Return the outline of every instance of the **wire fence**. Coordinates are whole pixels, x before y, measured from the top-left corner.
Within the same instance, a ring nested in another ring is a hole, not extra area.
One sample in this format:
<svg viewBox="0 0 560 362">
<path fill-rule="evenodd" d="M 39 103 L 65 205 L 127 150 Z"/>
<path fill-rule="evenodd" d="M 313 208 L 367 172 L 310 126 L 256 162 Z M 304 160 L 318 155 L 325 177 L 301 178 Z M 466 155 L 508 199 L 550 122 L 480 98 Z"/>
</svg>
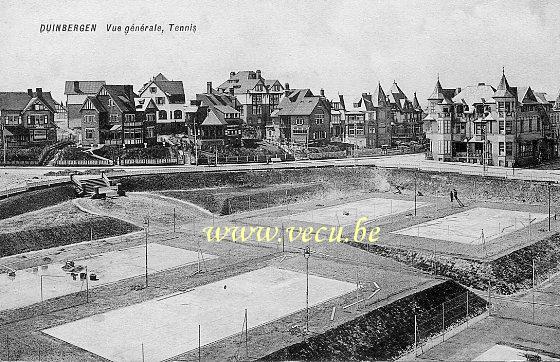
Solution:
<svg viewBox="0 0 560 362">
<path fill-rule="evenodd" d="M 417 355 L 423 352 L 435 342 L 444 341 L 456 332 L 451 331 L 458 327 L 468 328 L 470 319 L 483 313 L 488 307 L 487 301 L 477 296 L 473 292 L 466 291 L 428 310 L 423 311 L 414 315 L 413 328 L 414 334 L 413 353 Z"/>
</svg>

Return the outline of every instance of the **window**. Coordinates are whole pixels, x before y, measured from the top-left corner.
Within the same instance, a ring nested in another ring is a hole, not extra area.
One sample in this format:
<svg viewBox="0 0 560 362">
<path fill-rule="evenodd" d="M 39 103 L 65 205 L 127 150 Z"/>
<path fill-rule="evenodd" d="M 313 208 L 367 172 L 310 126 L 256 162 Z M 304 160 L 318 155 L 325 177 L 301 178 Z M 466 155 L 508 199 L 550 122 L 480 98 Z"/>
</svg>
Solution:
<svg viewBox="0 0 560 362">
<path fill-rule="evenodd" d="M 316 114 L 315 117 L 316 124 L 324 124 L 324 114 L 320 113 L 321 114 Z"/>
<path fill-rule="evenodd" d="M 499 132 L 500 134 L 504 134 L 505 132 L 505 122 L 502 120 L 500 120 L 499 123 Z"/>
<path fill-rule="evenodd" d="M 157 88 L 155 87 L 150 87 L 150 93 L 156 93 L 157 92 Z"/>
<path fill-rule="evenodd" d="M 181 119 L 182 117 L 182 111 L 180 110 L 175 110 L 174 113 L 174 118 L 177 119 Z"/>
<path fill-rule="evenodd" d="M 504 155 L 505 149 L 505 143 L 503 142 L 499 142 L 499 154 L 500 156 Z"/>
<path fill-rule="evenodd" d="M 508 134 L 512 134 L 512 120 L 510 119 L 508 120 L 506 120 L 505 127 L 505 133 Z"/>
<path fill-rule="evenodd" d="M 16 125 L 20 123 L 20 117 L 17 115 L 9 115 L 5 117 L 5 124 L 8 125 Z"/>
<path fill-rule="evenodd" d="M 88 139 L 93 139 L 94 131 L 94 129 L 92 128 L 86 128 L 85 131 L 85 138 Z"/>
<path fill-rule="evenodd" d="M 262 95 L 260 94 L 255 94 L 257 95 L 253 95 L 253 104 L 262 104 Z"/>
<path fill-rule="evenodd" d="M 528 132 L 532 132 L 533 128 L 533 123 L 532 118 L 529 118 L 528 121 Z"/>
<path fill-rule="evenodd" d="M 147 113 L 149 114 L 146 114 L 146 121 L 151 122 L 155 121 L 155 114 L 151 113 Z"/>
<path fill-rule="evenodd" d="M 33 139 L 36 140 L 46 140 L 47 138 L 47 131 L 45 130 L 34 130 L 33 133 Z"/>
<path fill-rule="evenodd" d="M 29 125 L 33 125 L 37 124 L 38 125 L 42 123 L 45 123 L 45 125 L 48 121 L 48 119 L 46 115 L 31 115 L 29 116 L 28 117 L 28 123 Z"/>
<path fill-rule="evenodd" d="M 307 130 L 305 128 L 295 127 L 293 129 L 293 134 L 307 134 Z"/>
<path fill-rule="evenodd" d="M 43 110 L 45 110 L 46 109 L 44 105 L 40 103 L 36 103 L 35 105 L 34 103 L 34 110 L 38 111 Z"/>
<path fill-rule="evenodd" d="M 537 119 L 536 124 L 536 131 L 540 131 L 541 129 L 541 124 L 540 119 Z"/>
<path fill-rule="evenodd" d="M 161 105 L 165 104 L 165 97 L 156 97 L 156 104 Z"/>
<path fill-rule="evenodd" d="M 296 125 L 304 125 L 304 121 L 303 118 L 297 118 L 295 122 Z"/>
<path fill-rule="evenodd" d="M 262 84 L 258 84 L 257 86 L 256 84 L 255 91 L 261 92 L 262 90 L 263 92 L 263 88 Z"/>
<path fill-rule="evenodd" d="M 111 124 L 115 124 L 119 123 L 119 116 L 116 114 L 111 114 L 110 117 L 110 122 Z"/>
<path fill-rule="evenodd" d="M 84 118 L 85 123 L 93 123 L 95 120 L 95 116 L 93 115 L 85 115 Z"/>
<path fill-rule="evenodd" d="M 148 138 L 153 138 L 154 136 L 154 128 L 153 126 L 151 127 L 147 127 L 146 131 L 147 137 Z"/>
<path fill-rule="evenodd" d="M 167 112 L 164 110 L 160 110 L 158 115 L 160 120 L 164 120 L 167 119 Z"/>
<path fill-rule="evenodd" d="M 125 122 L 129 123 L 133 123 L 135 120 L 135 115 L 133 114 L 126 114 L 125 117 Z"/>
<path fill-rule="evenodd" d="M 512 156 L 513 144 L 512 142 L 506 142 L 506 156 Z"/>
<path fill-rule="evenodd" d="M 111 97 L 109 100 L 109 105 L 110 107 L 114 107 L 115 105 L 115 103 L 113 99 Z"/>
</svg>

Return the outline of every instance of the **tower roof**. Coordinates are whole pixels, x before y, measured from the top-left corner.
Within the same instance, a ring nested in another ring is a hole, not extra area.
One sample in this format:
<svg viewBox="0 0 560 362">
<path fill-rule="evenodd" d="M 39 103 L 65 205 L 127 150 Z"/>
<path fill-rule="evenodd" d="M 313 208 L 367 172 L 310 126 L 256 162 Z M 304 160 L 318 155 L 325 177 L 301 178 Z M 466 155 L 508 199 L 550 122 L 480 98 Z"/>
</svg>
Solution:
<svg viewBox="0 0 560 362">
<path fill-rule="evenodd" d="M 436 84 L 434 90 L 428 99 L 429 100 L 442 100 L 445 98 L 441 84 L 438 75 L 438 79 Z"/>
<path fill-rule="evenodd" d="M 494 95 L 494 97 L 502 98 L 509 97 L 514 97 L 510 90 L 510 86 L 505 75 L 504 69 L 502 75 L 500 82 Z"/>
</svg>

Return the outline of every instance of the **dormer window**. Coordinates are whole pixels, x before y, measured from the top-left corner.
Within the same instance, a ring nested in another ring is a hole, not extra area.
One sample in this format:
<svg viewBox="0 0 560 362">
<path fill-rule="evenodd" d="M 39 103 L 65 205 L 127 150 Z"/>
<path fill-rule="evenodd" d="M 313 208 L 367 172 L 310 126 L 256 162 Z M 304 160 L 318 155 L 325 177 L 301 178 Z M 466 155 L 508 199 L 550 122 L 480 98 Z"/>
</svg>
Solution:
<svg viewBox="0 0 560 362">
<path fill-rule="evenodd" d="M 262 90 L 263 92 L 263 88 L 262 84 L 259 84 L 255 86 L 255 91 L 261 92 Z"/>
<path fill-rule="evenodd" d="M 38 111 L 43 110 L 45 110 L 45 106 L 44 105 L 40 103 L 36 103 L 34 106 L 34 110 Z"/>
<path fill-rule="evenodd" d="M 110 107 L 114 107 L 115 105 L 115 103 L 113 99 L 109 99 L 109 105 Z"/>
</svg>

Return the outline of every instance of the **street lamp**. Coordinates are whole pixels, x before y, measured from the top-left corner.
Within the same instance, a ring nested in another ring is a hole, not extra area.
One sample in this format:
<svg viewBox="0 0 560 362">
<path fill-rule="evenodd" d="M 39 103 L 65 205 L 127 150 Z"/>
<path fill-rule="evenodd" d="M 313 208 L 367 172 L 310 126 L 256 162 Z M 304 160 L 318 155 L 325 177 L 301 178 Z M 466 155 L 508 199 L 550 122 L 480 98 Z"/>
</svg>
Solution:
<svg viewBox="0 0 560 362">
<path fill-rule="evenodd" d="M 304 257 L 306 260 L 306 332 L 309 332 L 309 259 L 311 254 L 310 247 L 306 246 L 303 253 Z"/>
</svg>

